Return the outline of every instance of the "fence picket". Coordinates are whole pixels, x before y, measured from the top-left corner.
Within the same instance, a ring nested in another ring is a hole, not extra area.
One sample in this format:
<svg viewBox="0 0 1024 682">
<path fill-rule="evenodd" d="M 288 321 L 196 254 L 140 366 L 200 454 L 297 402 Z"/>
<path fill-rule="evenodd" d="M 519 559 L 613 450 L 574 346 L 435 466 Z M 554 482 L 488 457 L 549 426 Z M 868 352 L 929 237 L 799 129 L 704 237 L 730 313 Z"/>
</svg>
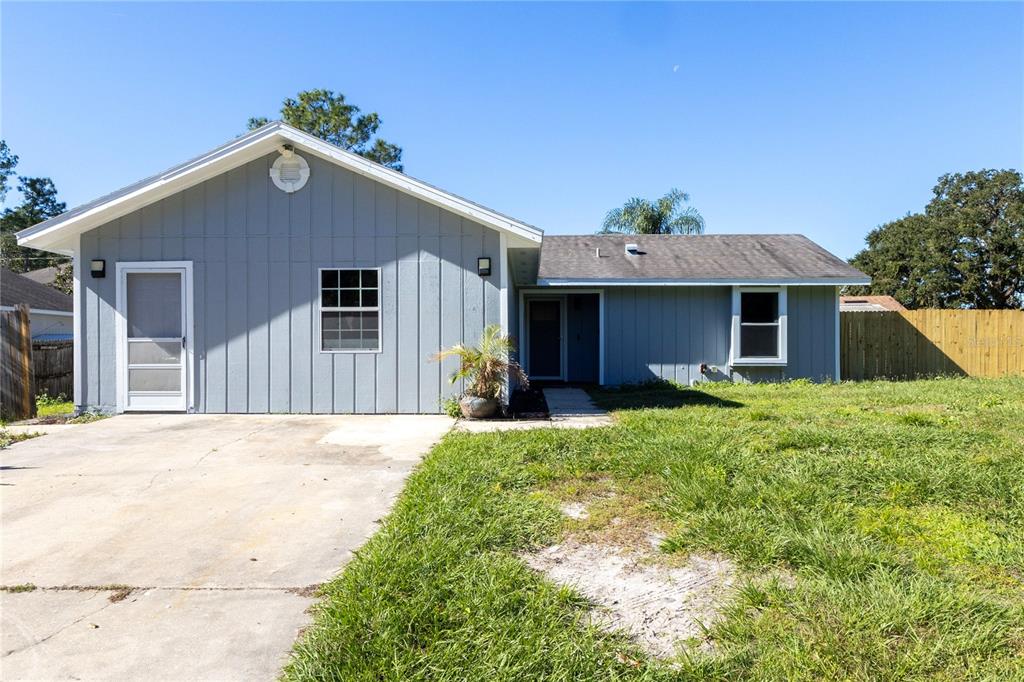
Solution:
<svg viewBox="0 0 1024 682">
<path fill-rule="evenodd" d="M 990 377 L 1024 373 L 1024 310 L 915 310 L 913 311 L 841 312 L 841 366 L 843 378 L 857 380 L 877 378 L 910 378 L 948 374 Z"/>
<path fill-rule="evenodd" d="M 29 322 L 29 308 L 21 303 L 9 311 L 0 312 L 0 417 L 12 420 L 30 418 L 36 414 L 31 340 Z"/>
</svg>

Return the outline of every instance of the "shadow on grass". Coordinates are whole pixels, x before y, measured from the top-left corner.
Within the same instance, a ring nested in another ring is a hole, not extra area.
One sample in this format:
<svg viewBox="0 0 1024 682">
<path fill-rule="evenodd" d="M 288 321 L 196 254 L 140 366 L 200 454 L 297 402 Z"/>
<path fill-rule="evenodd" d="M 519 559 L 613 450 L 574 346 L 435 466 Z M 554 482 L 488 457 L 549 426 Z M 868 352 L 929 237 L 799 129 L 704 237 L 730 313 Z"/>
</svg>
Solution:
<svg viewBox="0 0 1024 682">
<path fill-rule="evenodd" d="M 667 383 L 649 383 L 651 384 L 628 385 L 615 388 L 591 388 L 589 392 L 594 402 L 603 408 L 610 410 L 666 409 L 690 406 L 700 406 L 724 408 L 736 408 L 743 407 L 742 403 L 718 397 L 699 390 Z"/>
</svg>

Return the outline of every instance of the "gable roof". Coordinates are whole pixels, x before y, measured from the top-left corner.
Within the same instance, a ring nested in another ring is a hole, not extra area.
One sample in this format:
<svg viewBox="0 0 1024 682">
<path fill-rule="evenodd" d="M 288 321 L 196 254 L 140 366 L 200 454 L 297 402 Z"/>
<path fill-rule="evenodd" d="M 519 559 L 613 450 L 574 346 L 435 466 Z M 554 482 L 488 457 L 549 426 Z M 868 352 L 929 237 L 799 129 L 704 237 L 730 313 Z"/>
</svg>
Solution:
<svg viewBox="0 0 1024 682">
<path fill-rule="evenodd" d="M 596 285 L 719 284 L 723 285 L 762 284 L 817 284 L 840 285 L 866 284 L 870 282 L 867 276 L 805 237 L 797 234 L 781 235 L 732 234 L 728 235 L 609 235 L 545 236 L 542 246 L 537 278 L 540 285 Z M 626 244 L 636 244 L 640 249 L 638 255 L 628 255 L 625 250 Z"/>
<path fill-rule="evenodd" d="M 52 284 L 56 279 L 58 272 L 58 267 L 47 267 L 20 273 L 21 276 L 41 284 L 48 285 Z"/>
<path fill-rule="evenodd" d="M 50 286 L 33 281 L 28 278 L 6 269 L 0 269 L 0 306 L 8 307 L 20 304 L 28 304 L 31 310 L 45 310 L 71 313 L 73 309 L 73 298 Z"/>
<path fill-rule="evenodd" d="M 191 160 L 92 201 L 17 233 L 19 245 L 64 253 L 73 253 L 77 235 L 115 219 L 271 152 L 283 144 L 288 144 L 355 172 L 485 225 L 512 235 L 523 245 L 538 244 L 543 236 L 542 230 L 357 155 L 278 121 L 254 130 Z"/>
</svg>

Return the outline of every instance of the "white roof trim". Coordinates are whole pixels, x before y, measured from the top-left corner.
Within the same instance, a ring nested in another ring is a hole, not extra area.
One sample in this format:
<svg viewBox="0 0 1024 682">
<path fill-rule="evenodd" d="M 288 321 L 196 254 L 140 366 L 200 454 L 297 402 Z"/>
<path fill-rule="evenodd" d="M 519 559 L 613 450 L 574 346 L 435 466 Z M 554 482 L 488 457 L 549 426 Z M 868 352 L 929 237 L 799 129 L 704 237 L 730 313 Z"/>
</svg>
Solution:
<svg viewBox="0 0 1024 682">
<path fill-rule="evenodd" d="M 66 311 L 47 309 L 36 308 L 29 306 L 30 314 L 36 313 L 59 316 L 73 316 L 73 311 Z M 0 311 L 12 311 L 16 308 L 13 306 L 2 305 L 4 306 L 0 306 Z"/>
<path fill-rule="evenodd" d="M 809 278 L 753 279 L 740 280 L 734 279 L 715 279 L 699 280 L 677 279 L 646 279 L 642 278 L 622 279 L 572 279 L 552 278 L 538 279 L 537 286 L 549 287 L 560 286 L 720 286 L 800 286 L 807 285 L 846 286 L 870 284 L 870 277 L 859 278 L 850 277 L 848 278 Z"/>
<path fill-rule="evenodd" d="M 464 216 L 500 230 L 512 233 L 539 244 L 543 235 L 543 231 L 531 225 L 526 224 L 389 168 L 342 149 L 285 124 L 281 124 L 281 135 L 354 171 L 429 202 L 449 209 Z"/>
<path fill-rule="evenodd" d="M 281 122 L 274 122 L 240 137 L 196 158 L 17 233 L 19 245 L 65 252 L 74 248 L 67 243 L 73 237 L 273 151 L 283 138 L 341 166 L 493 228 L 513 234 L 538 245 L 543 237 L 543 231 L 425 183 L 332 145 Z"/>
</svg>

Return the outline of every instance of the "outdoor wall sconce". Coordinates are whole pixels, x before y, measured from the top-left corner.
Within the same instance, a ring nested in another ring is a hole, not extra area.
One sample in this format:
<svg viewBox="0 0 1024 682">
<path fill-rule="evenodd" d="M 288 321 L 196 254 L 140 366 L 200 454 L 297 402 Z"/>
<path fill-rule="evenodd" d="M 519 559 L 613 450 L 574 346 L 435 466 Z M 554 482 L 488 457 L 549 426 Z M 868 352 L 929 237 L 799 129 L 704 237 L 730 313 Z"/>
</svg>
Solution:
<svg viewBox="0 0 1024 682">
<path fill-rule="evenodd" d="M 490 276 L 491 272 L 491 259 L 488 257 L 480 257 L 477 259 L 478 271 L 478 275 L 482 277 Z"/>
<path fill-rule="evenodd" d="M 90 271 L 93 278 L 105 278 L 105 259 L 93 259 L 90 263 Z"/>
</svg>

